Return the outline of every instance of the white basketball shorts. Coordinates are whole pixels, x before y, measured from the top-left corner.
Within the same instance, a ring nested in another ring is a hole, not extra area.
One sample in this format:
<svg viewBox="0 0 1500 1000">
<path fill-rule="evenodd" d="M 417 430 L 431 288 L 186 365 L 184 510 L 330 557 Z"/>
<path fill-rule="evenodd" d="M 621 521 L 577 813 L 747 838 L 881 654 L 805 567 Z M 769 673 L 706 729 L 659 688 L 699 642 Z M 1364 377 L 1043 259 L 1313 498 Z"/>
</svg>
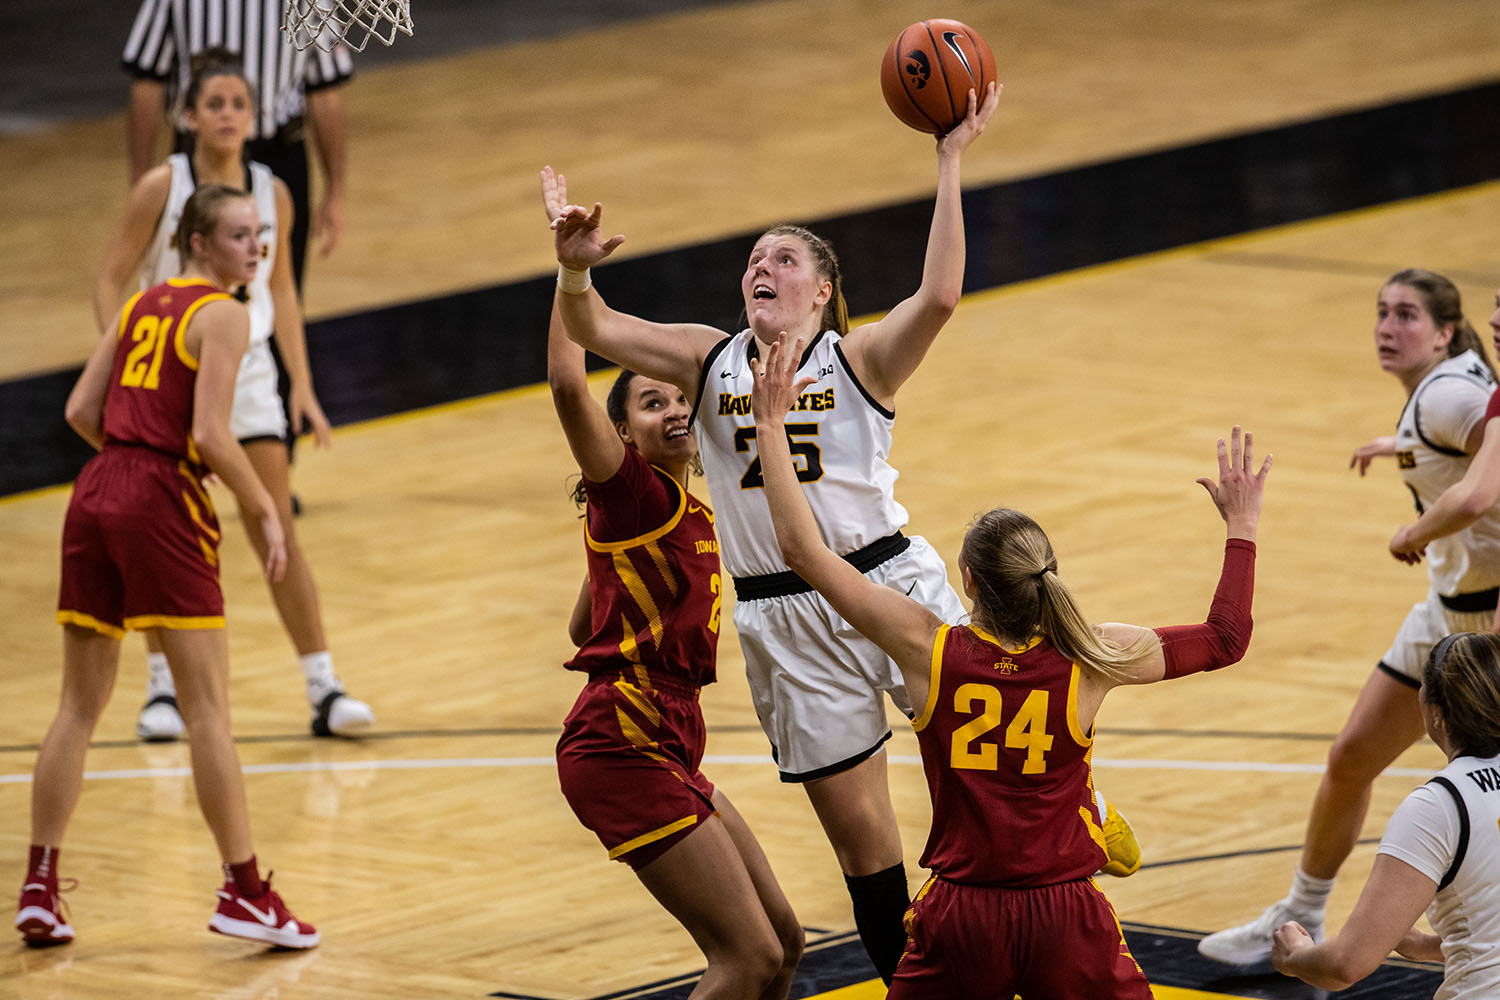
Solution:
<svg viewBox="0 0 1500 1000">
<path fill-rule="evenodd" d="M 816 591 L 737 602 L 734 613 L 756 711 L 785 782 L 803 782 L 841 772 L 874 755 L 891 736 L 884 700 L 885 694 L 909 718 L 913 713 L 898 668 L 875 644 L 858 633 Z M 943 560 L 921 536 L 910 536 L 910 546 L 865 574 L 872 580 L 911 596 L 945 622 L 955 624 L 966 622 L 968 615 L 948 580 Z"/>
</svg>

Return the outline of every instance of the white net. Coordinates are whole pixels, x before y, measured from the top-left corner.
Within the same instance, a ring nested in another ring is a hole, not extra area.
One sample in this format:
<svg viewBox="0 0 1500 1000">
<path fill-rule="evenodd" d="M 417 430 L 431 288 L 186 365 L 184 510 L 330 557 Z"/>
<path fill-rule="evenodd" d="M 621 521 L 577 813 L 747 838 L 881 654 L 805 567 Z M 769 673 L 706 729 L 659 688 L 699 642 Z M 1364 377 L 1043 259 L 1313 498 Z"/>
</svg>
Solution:
<svg viewBox="0 0 1500 1000">
<path fill-rule="evenodd" d="M 301 51 L 313 46 L 329 51 L 342 44 L 355 51 L 362 51 L 371 37 L 387 46 L 392 44 L 398 31 L 408 36 L 413 34 L 409 0 L 287 0 L 281 27 L 296 48 Z"/>
</svg>

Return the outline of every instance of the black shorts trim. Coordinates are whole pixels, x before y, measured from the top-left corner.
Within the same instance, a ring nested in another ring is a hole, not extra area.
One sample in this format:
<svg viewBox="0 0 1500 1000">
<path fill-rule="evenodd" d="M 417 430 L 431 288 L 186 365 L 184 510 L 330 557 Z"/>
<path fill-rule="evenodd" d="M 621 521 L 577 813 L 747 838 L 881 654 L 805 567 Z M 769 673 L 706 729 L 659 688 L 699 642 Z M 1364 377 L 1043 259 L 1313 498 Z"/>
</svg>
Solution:
<svg viewBox="0 0 1500 1000">
<path fill-rule="evenodd" d="M 1383 672 L 1393 679 L 1415 690 L 1421 688 L 1421 682 L 1401 672 L 1382 661 L 1377 663 L 1377 669 Z"/>
<path fill-rule="evenodd" d="M 812 592 L 814 588 L 793 571 L 733 579 L 736 599 L 742 601 L 766 599 Z M 862 573 L 867 573 L 909 548 L 911 540 L 898 530 L 842 557 Z"/>
<path fill-rule="evenodd" d="M 1469 612 L 1494 611 L 1500 602 L 1500 586 L 1483 591 L 1457 594 L 1450 596 L 1439 595 L 1439 600 L 1446 609 L 1457 612 Z"/>
<path fill-rule="evenodd" d="M 286 441 L 284 437 L 272 434 L 264 434 L 251 436 L 239 439 L 238 443 L 243 447 L 253 444 L 265 442 L 273 442 L 284 445 Z"/>
<path fill-rule="evenodd" d="M 803 773 L 780 772 L 780 780 L 784 783 L 804 783 L 844 772 L 870 758 L 880 751 L 886 742 L 892 738 L 892 733 L 888 730 L 873 746 L 850 757 L 830 765 Z M 773 759 L 777 756 L 773 746 Z"/>
</svg>

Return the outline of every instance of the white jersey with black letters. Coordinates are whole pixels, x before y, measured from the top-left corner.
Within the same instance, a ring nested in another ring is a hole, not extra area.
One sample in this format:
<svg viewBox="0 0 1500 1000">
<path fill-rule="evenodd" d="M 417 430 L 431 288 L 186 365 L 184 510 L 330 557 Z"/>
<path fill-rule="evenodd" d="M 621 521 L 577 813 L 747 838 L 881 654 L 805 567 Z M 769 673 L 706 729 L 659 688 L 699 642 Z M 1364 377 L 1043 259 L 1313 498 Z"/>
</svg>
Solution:
<svg viewBox="0 0 1500 1000">
<path fill-rule="evenodd" d="M 250 343 L 251 347 L 269 341 L 274 328 L 274 307 L 270 292 L 270 275 L 275 265 L 278 231 L 274 178 L 268 167 L 252 161 L 247 166 L 249 190 L 255 201 L 261 224 L 258 238 L 261 249 L 261 261 L 252 280 L 246 288 L 246 304 L 251 316 Z M 142 262 L 139 280 L 140 288 L 148 288 L 181 274 L 180 255 L 172 243 L 185 205 L 198 185 L 189 155 L 176 152 L 167 159 L 172 173 L 169 193 L 155 232 Z"/>
<path fill-rule="evenodd" d="M 888 462 L 895 414 L 874 400 L 855 377 L 840 346 L 842 338 L 836 331 L 824 331 L 805 350 L 796 374 L 816 376 L 785 421 L 797 472 L 825 543 L 836 553 L 845 556 L 901 529 L 908 521 L 907 511 L 892 496 L 898 473 Z M 742 578 L 785 572 L 765 495 L 751 404 L 753 378 L 749 362 L 758 354 L 753 333 L 747 329 L 716 344 L 705 360 L 692 422 L 715 510 L 723 565 L 731 577 Z"/>
<path fill-rule="evenodd" d="M 1474 351 L 1468 351 L 1439 363 L 1418 385 L 1407 402 L 1397 426 L 1396 460 L 1403 479 L 1415 498 L 1420 511 L 1428 509 L 1447 488 L 1463 479 L 1471 458 L 1464 450 L 1469 434 L 1481 420 L 1496 381 Z M 1425 549 L 1428 574 L 1435 591 L 1444 597 L 1480 592 L 1500 585 L 1500 513 L 1493 507 L 1470 527 L 1430 542 Z"/>
<path fill-rule="evenodd" d="M 1438 889 L 1426 912 L 1430 923 L 1443 942 L 1444 980 L 1433 1000 L 1489 1000 L 1500 995 L 1500 876 L 1500 759 L 1460 756 L 1428 783 L 1414 790 L 1395 811 L 1377 851 L 1403 861 L 1437 883 Z"/>
</svg>

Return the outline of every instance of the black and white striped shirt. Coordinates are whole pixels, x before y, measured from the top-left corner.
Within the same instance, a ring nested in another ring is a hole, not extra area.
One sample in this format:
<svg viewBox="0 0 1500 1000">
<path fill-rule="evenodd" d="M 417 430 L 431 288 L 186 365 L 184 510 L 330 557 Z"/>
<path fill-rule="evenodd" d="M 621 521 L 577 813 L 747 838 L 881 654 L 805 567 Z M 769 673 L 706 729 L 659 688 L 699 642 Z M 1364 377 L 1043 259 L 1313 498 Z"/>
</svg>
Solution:
<svg viewBox="0 0 1500 1000">
<path fill-rule="evenodd" d="M 122 66 L 133 75 L 167 82 L 169 105 L 189 85 L 191 56 L 217 45 L 241 55 L 248 80 L 258 97 L 258 116 L 250 139 L 267 138 L 305 113 L 305 92 L 342 84 L 353 75 L 353 61 L 347 49 L 341 46 L 331 54 L 315 48 L 299 52 L 280 29 L 284 0 L 143 0 L 122 56 Z"/>
</svg>

